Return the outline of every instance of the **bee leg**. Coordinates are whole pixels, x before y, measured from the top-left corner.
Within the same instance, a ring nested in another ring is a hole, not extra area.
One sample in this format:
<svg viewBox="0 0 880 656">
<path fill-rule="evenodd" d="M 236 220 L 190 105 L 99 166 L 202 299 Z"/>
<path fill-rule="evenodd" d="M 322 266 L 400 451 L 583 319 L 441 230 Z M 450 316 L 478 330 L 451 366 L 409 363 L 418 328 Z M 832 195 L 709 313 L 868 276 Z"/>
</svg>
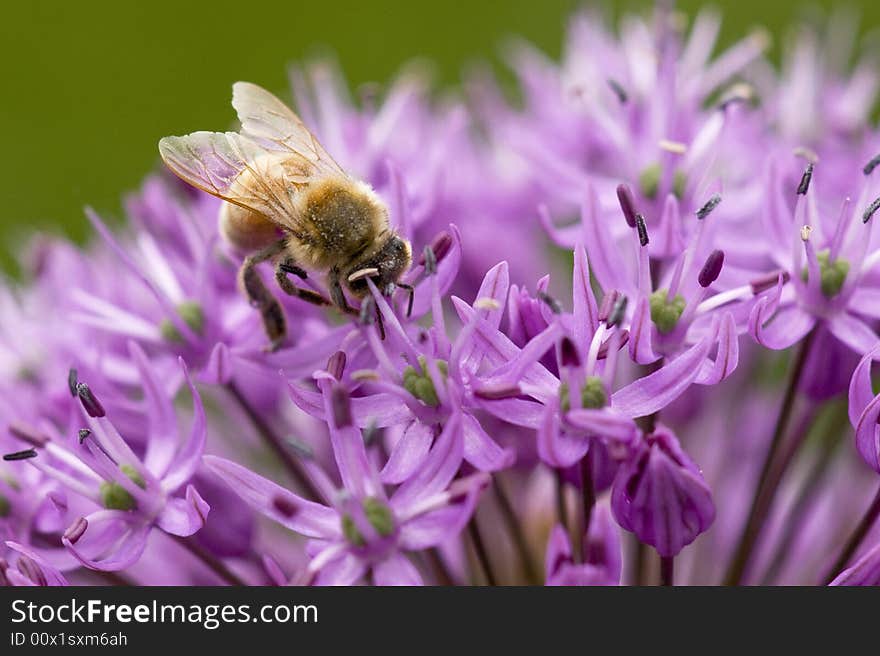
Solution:
<svg viewBox="0 0 880 656">
<path fill-rule="evenodd" d="M 278 262 L 275 272 L 276 281 L 283 291 L 287 294 L 301 299 L 319 306 L 331 305 L 330 301 L 320 294 L 312 290 L 299 288 L 290 281 L 288 274 L 292 274 L 296 275 L 302 279 L 306 279 L 307 275 L 305 271 L 296 265 L 291 258 L 288 257 Z"/>
<path fill-rule="evenodd" d="M 344 313 L 355 316 L 359 315 L 359 312 L 348 304 L 339 279 L 340 273 L 337 269 L 332 269 L 328 275 L 328 286 L 332 303 Z"/>
<path fill-rule="evenodd" d="M 257 265 L 272 258 L 284 250 L 286 244 L 285 240 L 279 240 L 260 251 L 246 258 L 239 272 L 239 283 L 251 306 L 259 310 L 265 331 L 270 341 L 270 350 L 277 350 L 283 342 L 287 333 L 286 320 L 283 310 L 278 301 L 266 286 L 256 269 Z"/>
<path fill-rule="evenodd" d="M 408 294 L 408 301 L 406 317 L 408 318 L 412 315 L 414 299 L 414 293 L 415 291 L 413 286 L 408 284 L 402 283 L 397 283 L 397 286 L 405 290 Z"/>
</svg>

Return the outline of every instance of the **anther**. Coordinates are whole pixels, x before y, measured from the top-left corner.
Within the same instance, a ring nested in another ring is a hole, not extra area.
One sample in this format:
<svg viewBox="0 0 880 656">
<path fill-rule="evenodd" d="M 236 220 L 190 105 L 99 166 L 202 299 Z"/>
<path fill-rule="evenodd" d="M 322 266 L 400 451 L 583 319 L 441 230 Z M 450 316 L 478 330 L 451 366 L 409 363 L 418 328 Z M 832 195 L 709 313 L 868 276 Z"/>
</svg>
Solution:
<svg viewBox="0 0 880 656">
<path fill-rule="evenodd" d="M 681 155 L 687 151 L 687 146 L 683 143 L 666 139 L 661 139 L 658 144 L 659 148 L 668 152 Z"/>
<path fill-rule="evenodd" d="M 695 212 L 695 214 L 698 220 L 703 220 L 711 214 L 720 203 L 722 199 L 719 194 L 714 194 L 706 203 Z"/>
<path fill-rule="evenodd" d="M 423 253 L 424 266 L 426 274 L 431 275 L 435 274 L 437 270 L 437 260 L 436 255 L 431 246 L 426 246 Z"/>
<path fill-rule="evenodd" d="M 631 190 L 627 184 L 619 184 L 616 191 L 618 200 L 625 219 L 630 228 L 636 227 L 636 213 L 634 203 L 634 198 Z"/>
<path fill-rule="evenodd" d="M 554 314 L 562 314 L 563 309 L 559 301 L 545 292 L 541 291 L 537 291 L 537 297 L 547 305 Z"/>
<path fill-rule="evenodd" d="M 43 447 L 50 439 L 32 427 L 23 423 L 15 421 L 8 426 L 9 433 L 15 437 L 37 448 Z"/>
<path fill-rule="evenodd" d="M 598 315 L 598 322 L 605 322 L 613 309 L 621 293 L 616 290 L 612 290 L 604 295 L 599 308 Z"/>
<path fill-rule="evenodd" d="M 285 440 L 285 444 L 299 457 L 306 460 L 312 459 L 314 456 L 314 451 L 309 445 L 293 436 L 288 436 Z"/>
<path fill-rule="evenodd" d="M 560 348 L 560 362 L 562 367 L 580 367 L 580 358 L 576 347 L 572 340 L 565 336 L 561 341 Z"/>
<path fill-rule="evenodd" d="M 384 433 L 383 429 L 377 426 L 374 419 L 362 432 L 362 436 L 365 446 L 369 447 L 376 443 Z"/>
<path fill-rule="evenodd" d="M 331 391 L 331 405 L 334 424 L 338 430 L 351 426 L 353 422 L 352 420 L 350 398 L 347 390 L 341 385 L 334 385 Z"/>
<path fill-rule="evenodd" d="M 329 359 L 327 365 L 327 370 L 336 380 L 341 380 L 343 375 L 346 363 L 346 355 L 344 351 L 336 351 Z"/>
<path fill-rule="evenodd" d="M 68 376 L 68 384 L 70 392 L 72 397 L 76 397 L 77 395 L 78 374 L 76 368 L 70 368 Z"/>
<path fill-rule="evenodd" d="M 880 197 L 878 197 L 868 206 L 863 214 L 862 219 L 863 223 L 867 223 L 877 211 L 880 207 Z"/>
<path fill-rule="evenodd" d="M 627 297 L 621 294 L 616 300 L 612 309 L 607 319 L 606 324 L 609 328 L 620 325 L 625 315 L 628 301 Z"/>
<path fill-rule="evenodd" d="M 720 250 L 714 250 L 707 258 L 705 263 L 699 274 L 698 279 L 699 285 L 704 288 L 709 287 L 719 276 L 723 266 L 724 258 L 724 252 Z"/>
<path fill-rule="evenodd" d="M 863 172 L 866 176 L 870 175 L 877 166 L 880 165 L 880 154 L 878 154 L 869 161 L 863 168 Z"/>
<path fill-rule="evenodd" d="M 17 566 L 20 572 L 37 585 L 43 587 L 47 586 L 48 582 L 42 570 L 31 558 L 21 555 L 17 563 Z"/>
<path fill-rule="evenodd" d="M 772 288 L 777 284 L 780 274 L 782 275 L 783 280 L 783 284 L 787 283 L 790 279 L 790 274 L 786 271 L 774 271 L 753 280 L 749 284 L 751 287 L 753 294 L 758 294 Z"/>
<path fill-rule="evenodd" d="M 78 430 L 78 438 L 80 445 L 91 435 L 92 431 L 86 428 Z"/>
<path fill-rule="evenodd" d="M 79 540 L 88 528 L 88 521 L 83 517 L 79 517 L 63 532 L 63 537 L 74 544 Z"/>
<path fill-rule="evenodd" d="M 295 503 L 286 497 L 282 496 L 275 496 L 272 500 L 272 504 L 273 508 L 286 518 L 290 518 L 297 514 L 299 509 Z"/>
<path fill-rule="evenodd" d="M 24 450 L 3 455 L 3 461 L 15 461 L 24 460 L 32 458 L 37 457 L 37 453 L 35 449 L 31 448 L 31 449 Z"/>
<path fill-rule="evenodd" d="M 814 165 L 811 161 L 807 166 L 803 174 L 797 190 L 797 195 L 805 195 L 808 191 L 813 173 Z"/>
<path fill-rule="evenodd" d="M 77 383 L 76 388 L 78 396 L 84 408 L 89 416 L 96 418 L 104 417 L 106 413 L 102 405 L 94 395 L 86 383 Z"/>
<path fill-rule="evenodd" d="M 612 91 L 614 92 L 621 104 L 626 104 L 628 101 L 628 95 L 626 91 L 619 82 L 611 78 L 607 78 L 607 82 Z"/>
<path fill-rule="evenodd" d="M 812 226 L 808 225 L 803 225 L 800 231 L 800 236 L 801 240 L 805 242 L 808 241 L 813 230 Z"/>
<path fill-rule="evenodd" d="M 497 310 L 501 307 L 499 302 L 493 298 L 489 297 L 481 297 L 474 302 L 473 307 L 476 309 L 487 310 L 492 311 Z"/>
<path fill-rule="evenodd" d="M 522 395 L 522 389 L 516 384 L 511 385 L 486 385 L 475 388 L 473 393 L 475 397 L 487 400 L 498 400 L 517 397 Z"/>
<path fill-rule="evenodd" d="M 649 239 L 644 217 L 640 214 L 636 214 L 635 221 L 636 219 L 636 226 L 638 233 L 640 244 L 643 248 L 649 244 Z"/>
</svg>

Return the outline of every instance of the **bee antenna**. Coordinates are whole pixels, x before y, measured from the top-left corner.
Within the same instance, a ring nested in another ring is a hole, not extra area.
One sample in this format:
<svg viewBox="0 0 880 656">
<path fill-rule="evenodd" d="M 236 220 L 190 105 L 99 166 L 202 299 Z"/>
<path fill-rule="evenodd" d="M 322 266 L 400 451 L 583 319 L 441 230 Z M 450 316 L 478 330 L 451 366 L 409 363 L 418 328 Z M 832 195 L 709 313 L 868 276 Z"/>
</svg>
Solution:
<svg viewBox="0 0 880 656">
<path fill-rule="evenodd" d="M 408 301 L 406 317 L 409 318 L 411 317 L 413 308 L 414 300 L 414 295 L 415 291 L 413 286 L 409 284 L 401 283 L 397 283 L 397 286 L 407 291 L 408 295 Z"/>
</svg>

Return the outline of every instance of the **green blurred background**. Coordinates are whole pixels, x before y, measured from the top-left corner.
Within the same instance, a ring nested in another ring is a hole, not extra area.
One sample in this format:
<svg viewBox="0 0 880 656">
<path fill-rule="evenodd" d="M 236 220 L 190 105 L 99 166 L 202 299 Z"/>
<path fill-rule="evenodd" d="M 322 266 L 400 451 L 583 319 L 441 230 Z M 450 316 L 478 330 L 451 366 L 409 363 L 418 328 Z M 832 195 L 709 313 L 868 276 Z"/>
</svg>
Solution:
<svg viewBox="0 0 880 656">
<path fill-rule="evenodd" d="M 8 268 L 23 239 L 34 229 L 55 230 L 80 241 L 88 233 L 81 208 L 88 203 L 107 215 L 119 216 L 121 195 L 137 187 L 144 175 L 157 165 L 156 141 L 162 136 L 200 129 L 223 129 L 231 124 L 230 84 L 245 78 L 287 96 L 286 66 L 289 62 L 329 52 L 336 56 L 351 85 L 388 80 L 408 60 L 419 57 L 433 62 L 438 84 L 454 85 L 465 65 L 476 60 L 489 60 L 501 69 L 498 53 L 506 37 L 520 34 L 549 53 L 558 55 L 566 17 L 582 3 L 574 0 L 419 2 L 396 0 L 262 2 L 218 0 L 211 2 L 152 0 L 144 2 L 33 1 L 5 4 L 0 21 L 0 74 L 4 89 L 0 113 L 4 130 L 0 163 L 0 264 Z M 756 24 L 766 25 L 776 35 L 804 11 L 802 3 L 759 0 L 715 0 L 725 17 L 723 41 L 728 43 Z M 850 3 L 861 11 L 863 30 L 878 22 L 880 3 L 864 0 Z M 651 6 L 650 1 L 601 2 L 612 13 Z M 691 15 L 706 2 L 686 0 L 677 5 Z M 831 1 L 812 5 L 830 7 Z"/>
</svg>

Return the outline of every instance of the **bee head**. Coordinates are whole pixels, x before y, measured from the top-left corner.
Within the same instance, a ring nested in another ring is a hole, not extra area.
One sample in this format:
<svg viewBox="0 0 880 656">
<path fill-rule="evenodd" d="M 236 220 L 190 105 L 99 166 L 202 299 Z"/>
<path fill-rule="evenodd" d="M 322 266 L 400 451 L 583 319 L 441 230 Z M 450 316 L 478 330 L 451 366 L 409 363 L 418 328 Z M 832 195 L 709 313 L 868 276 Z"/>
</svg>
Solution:
<svg viewBox="0 0 880 656">
<path fill-rule="evenodd" d="M 411 249 L 409 243 L 405 239 L 393 233 L 378 250 L 356 263 L 346 275 L 347 284 L 352 294 L 359 298 L 363 297 L 368 293 L 367 278 L 371 279 L 383 294 L 390 295 L 394 290 L 399 279 L 407 270 L 411 263 Z"/>
</svg>

